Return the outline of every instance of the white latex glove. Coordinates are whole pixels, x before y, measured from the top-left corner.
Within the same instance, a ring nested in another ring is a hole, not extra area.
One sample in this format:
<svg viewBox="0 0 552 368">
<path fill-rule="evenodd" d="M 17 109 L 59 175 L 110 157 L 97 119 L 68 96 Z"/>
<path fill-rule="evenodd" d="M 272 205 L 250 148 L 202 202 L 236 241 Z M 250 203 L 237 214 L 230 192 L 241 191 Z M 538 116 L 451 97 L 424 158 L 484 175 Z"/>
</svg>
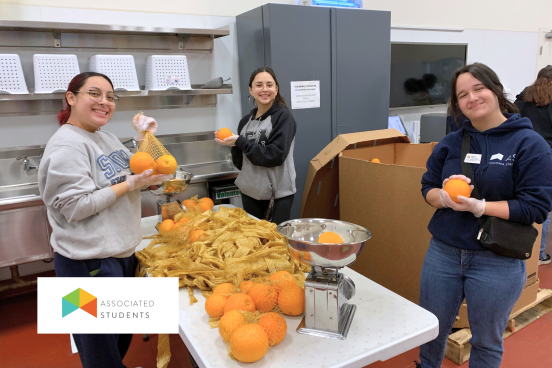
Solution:
<svg viewBox="0 0 552 368">
<path fill-rule="evenodd" d="M 132 191 L 136 189 L 140 189 L 146 186 L 161 184 L 164 181 L 170 180 L 174 177 L 171 175 L 163 175 L 165 174 L 157 175 L 150 175 L 154 171 L 150 169 L 145 171 L 140 174 L 127 176 L 126 182 L 129 188 L 129 191 Z"/>
<path fill-rule="evenodd" d="M 481 217 L 484 213 L 485 209 L 485 199 L 468 198 L 460 195 L 456 196 L 461 203 L 458 203 L 452 200 L 447 192 L 441 189 L 439 194 L 442 203 L 445 208 L 450 208 L 456 211 L 460 211 L 469 212 L 473 213 L 477 218 Z"/>
<path fill-rule="evenodd" d="M 472 183 L 471 182 L 471 179 L 463 175 L 451 175 L 451 176 L 443 181 L 442 188 L 444 188 L 445 184 L 450 180 L 455 179 L 459 179 L 464 181 L 468 184 Z M 451 207 L 447 204 L 448 202 L 442 193 L 446 193 L 446 197 L 451 201 L 455 203 L 446 192 L 442 189 L 441 189 L 439 193 L 441 202 L 445 209 Z M 473 191 L 474 187 L 475 186 L 471 185 L 470 186 L 470 187 Z"/>
<path fill-rule="evenodd" d="M 145 134 L 146 130 L 153 134 L 157 131 L 158 124 L 154 118 L 148 117 L 144 115 L 140 112 L 134 116 L 132 121 L 133 127 L 136 130 L 137 134 L 134 139 L 137 141 L 140 141 L 144 139 Z"/>
</svg>

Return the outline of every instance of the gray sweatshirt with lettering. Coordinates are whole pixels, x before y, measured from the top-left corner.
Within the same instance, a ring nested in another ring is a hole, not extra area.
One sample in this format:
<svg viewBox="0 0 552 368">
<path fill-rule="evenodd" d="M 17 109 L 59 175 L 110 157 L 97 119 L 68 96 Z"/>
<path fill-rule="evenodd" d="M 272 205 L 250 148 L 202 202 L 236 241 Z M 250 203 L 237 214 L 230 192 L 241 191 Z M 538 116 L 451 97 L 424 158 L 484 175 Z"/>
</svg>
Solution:
<svg viewBox="0 0 552 368">
<path fill-rule="evenodd" d="M 238 128 L 239 137 L 231 151 L 234 165 L 239 169 L 240 173 L 235 183 L 244 194 L 258 200 L 270 200 L 273 187 L 275 191 L 275 198 L 282 198 L 296 193 L 296 174 L 294 165 L 293 154 L 297 125 L 289 109 L 276 103 L 265 113 L 256 119 L 257 108 L 253 110 L 240 121 Z"/>
<path fill-rule="evenodd" d="M 124 258 L 132 255 L 135 248 L 141 241 L 141 199 L 139 190 L 129 192 L 117 199 L 115 193 L 110 187 L 115 184 L 124 182 L 129 174 L 129 161 L 132 154 L 119 140 L 114 134 L 102 130 L 92 133 L 65 123 L 49 140 L 39 167 L 38 182 L 40 193 L 47 208 L 48 217 L 52 229 L 51 244 L 55 252 L 74 260 L 97 259 L 112 257 Z"/>
</svg>

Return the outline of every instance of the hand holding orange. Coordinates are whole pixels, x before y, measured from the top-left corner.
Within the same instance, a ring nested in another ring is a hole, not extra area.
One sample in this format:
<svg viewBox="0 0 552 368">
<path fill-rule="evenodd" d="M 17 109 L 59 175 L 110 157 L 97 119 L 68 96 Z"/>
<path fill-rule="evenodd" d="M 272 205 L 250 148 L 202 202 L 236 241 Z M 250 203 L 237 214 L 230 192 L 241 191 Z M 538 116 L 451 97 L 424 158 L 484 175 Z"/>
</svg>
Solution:
<svg viewBox="0 0 552 368">
<path fill-rule="evenodd" d="M 468 183 L 461 179 L 450 179 L 444 184 L 443 190 L 447 192 L 453 201 L 457 203 L 461 203 L 456 196 L 460 195 L 469 198 L 471 195 L 471 188 Z"/>
<path fill-rule="evenodd" d="M 230 129 L 224 127 L 217 131 L 217 137 L 219 140 L 223 140 L 233 135 L 233 134 Z"/>
</svg>

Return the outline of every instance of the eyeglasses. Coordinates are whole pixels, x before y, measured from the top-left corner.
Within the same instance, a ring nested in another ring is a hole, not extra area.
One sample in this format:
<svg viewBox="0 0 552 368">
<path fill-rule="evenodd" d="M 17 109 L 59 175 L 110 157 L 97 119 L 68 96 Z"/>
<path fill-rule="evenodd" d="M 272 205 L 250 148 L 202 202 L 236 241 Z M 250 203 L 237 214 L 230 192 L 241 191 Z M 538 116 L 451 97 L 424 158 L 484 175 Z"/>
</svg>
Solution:
<svg viewBox="0 0 552 368">
<path fill-rule="evenodd" d="M 89 95 L 90 99 L 94 102 L 100 102 L 102 101 L 104 96 L 102 92 L 100 90 L 96 89 L 92 89 L 85 92 L 81 91 L 77 91 L 73 92 L 73 94 L 82 93 L 80 92 L 86 93 Z M 119 101 L 120 97 L 112 93 L 109 93 L 105 95 L 105 99 L 106 99 L 108 105 L 116 105 Z"/>
</svg>

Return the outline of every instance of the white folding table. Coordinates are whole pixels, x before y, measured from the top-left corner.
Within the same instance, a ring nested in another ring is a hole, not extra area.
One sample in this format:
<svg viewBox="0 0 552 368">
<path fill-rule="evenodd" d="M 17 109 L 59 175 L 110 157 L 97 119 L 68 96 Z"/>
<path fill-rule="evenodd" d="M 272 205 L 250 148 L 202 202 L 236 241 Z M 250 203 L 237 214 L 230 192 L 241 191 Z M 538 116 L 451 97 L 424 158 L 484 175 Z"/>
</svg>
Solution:
<svg viewBox="0 0 552 368">
<path fill-rule="evenodd" d="M 191 306 L 187 288 L 180 289 L 179 334 L 190 352 L 200 367 L 212 368 L 241 367 L 260 368 L 305 368 L 310 367 L 323 368 L 336 367 L 359 368 L 380 360 L 384 361 L 432 340 L 438 336 L 438 320 L 433 314 L 350 269 L 344 267 L 343 272 L 353 280 L 356 286 L 356 295 L 349 302 L 358 306 L 347 339 L 343 341 L 300 334 L 295 331 L 303 317 L 284 316 L 288 326 L 288 333 L 282 343 L 270 349 L 262 359 L 254 363 L 240 363 L 229 358 L 226 345 L 220 336 L 217 329 L 210 329 L 208 322 L 209 318 L 204 309 L 205 299 L 198 288 L 194 288 L 194 296 L 200 301 Z M 157 215 L 142 219 L 143 236 L 156 234 L 155 225 L 158 220 Z M 143 240 L 136 250 L 142 249 L 149 244 L 150 240 Z M 369 240 L 364 251 L 369 251 Z"/>
</svg>

